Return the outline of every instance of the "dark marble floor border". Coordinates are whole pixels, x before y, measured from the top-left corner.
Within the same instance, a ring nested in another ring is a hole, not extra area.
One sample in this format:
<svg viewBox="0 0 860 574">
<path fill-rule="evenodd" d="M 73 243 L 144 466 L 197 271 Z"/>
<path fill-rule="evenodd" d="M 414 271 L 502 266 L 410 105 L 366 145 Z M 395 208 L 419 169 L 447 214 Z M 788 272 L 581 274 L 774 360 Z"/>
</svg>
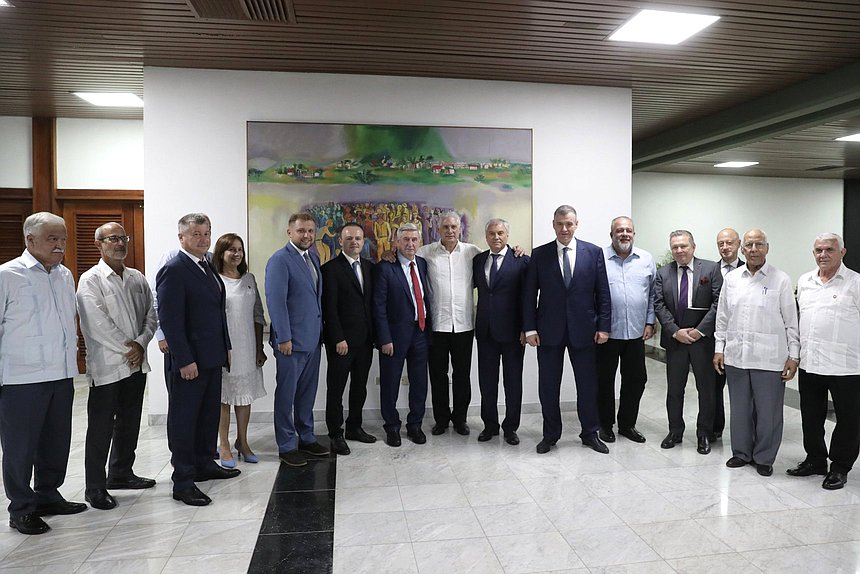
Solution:
<svg viewBox="0 0 860 574">
<path fill-rule="evenodd" d="M 292 467 L 282 464 L 277 474 L 248 571 L 251 574 L 321 574 L 332 573 L 336 470 L 336 455 L 332 454 L 325 457 L 312 457 L 304 467 Z M 327 445 L 327 440 L 320 438 L 320 442 Z"/>
</svg>

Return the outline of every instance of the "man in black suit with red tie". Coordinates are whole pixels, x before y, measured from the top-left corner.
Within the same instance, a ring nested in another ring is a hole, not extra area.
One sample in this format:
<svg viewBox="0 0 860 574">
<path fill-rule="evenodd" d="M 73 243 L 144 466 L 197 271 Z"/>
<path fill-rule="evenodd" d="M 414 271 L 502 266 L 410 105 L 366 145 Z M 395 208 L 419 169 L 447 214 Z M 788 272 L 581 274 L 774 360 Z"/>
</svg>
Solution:
<svg viewBox="0 0 860 574">
<path fill-rule="evenodd" d="M 178 224 L 180 252 L 159 271 L 156 281 L 159 305 L 158 310 L 159 321 L 169 348 L 169 397 L 167 429 L 173 474 L 173 498 L 191 506 L 205 506 L 212 500 L 197 488 L 194 483 L 214 479 L 231 478 L 241 473 L 238 469 L 224 469 L 212 460 L 213 447 L 216 443 L 220 416 L 221 380 L 222 367 L 229 366 L 230 341 L 227 329 L 224 285 L 207 260 L 206 254 L 211 242 L 211 225 L 208 217 L 200 212 L 182 216 Z"/>
<path fill-rule="evenodd" d="M 365 241 L 363 228 L 353 221 L 344 225 L 340 231 L 341 253 L 321 267 L 324 288 L 322 295 L 323 331 L 327 360 L 327 376 L 326 422 L 333 452 L 342 455 L 349 455 L 350 451 L 345 439 L 368 443 L 376 442 L 376 438 L 362 430 L 362 410 L 366 399 L 368 374 L 372 363 L 373 339 L 373 328 L 371 310 L 373 289 L 372 262 L 359 257 Z M 346 420 L 346 433 L 342 428 L 344 421 L 342 398 L 348 379 L 350 380 L 349 401 L 349 414 Z"/>
<path fill-rule="evenodd" d="M 478 295 L 475 331 L 478 348 L 478 368 L 481 397 L 481 417 L 485 426 L 478 438 L 478 442 L 486 442 L 499 434 L 499 417 L 497 409 L 500 360 L 503 365 L 503 381 L 505 392 L 505 417 L 501 425 L 505 440 L 508 444 L 515 445 L 520 444 L 517 432 L 520 422 L 522 395 L 522 378 L 525 336 L 522 330 L 522 293 L 529 261 L 529 256 L 515 257 L 512 249 L 507 244 L 509 233 L 509 223 L 503 219 L 492 219 L 487 222 L 485 229 L 486 240 L 490 249 L 479 254 L 473 259 L 473 279 Z"/>
</svg>

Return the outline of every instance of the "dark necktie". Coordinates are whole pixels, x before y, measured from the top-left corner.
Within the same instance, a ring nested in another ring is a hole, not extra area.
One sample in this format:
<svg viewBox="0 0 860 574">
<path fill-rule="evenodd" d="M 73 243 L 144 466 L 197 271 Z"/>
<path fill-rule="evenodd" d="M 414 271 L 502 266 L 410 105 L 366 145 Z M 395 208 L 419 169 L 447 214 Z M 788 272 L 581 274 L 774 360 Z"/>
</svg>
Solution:
<svg viewBox="0 0 860 574">
<path fill-rule="evenodd" d="M 360 287 L 363 293 L 363 278 L 361 274 L 360 263 L 359 261 L 353 261 L 352 266 L 353 270 L 359 283 Z"/>
<path fill-rule="evenodd" d="M 215 276 L 213 271 L 208 263 L 205 259 L 199 259 L 198 263 L 205 273 L 209 279 L 213 280 L 218 286 L 220 292 L 221 287 L 220 283 Z"/>
<path fill-rule="evenodd" d="M 678 322 L 682 324 L 684 314 L 688 307 L 688 300 L 689 286 L 688 273 L 689 266 L 683 265 L 679 267 L 683 272 L 680 280 L 678 304 L 677 307 Z"/>
<path fill-rule="evenodd" d="M 562 256 L 563 258 L 563 274 L 564 284 L 566 288 L 569 287 L 572 277 L 570 262 L 567 254 L 570 249 L 569 247 L 564 247 Z"/>
<path fill-rule="evenodd" d="M 317 290 L 318 282 L 318 277 L 314 266 L 309 256 L 309 253 L 306 251 L 303 255 L 304 258 L 310 272 L 314 287 L 315 292 Z"/>
<path fill-rule="evenodd" d="M 419 327 L 422 332 L 425 328 L 425 315 L 424 304 L 419 281 L 414 262 L 410 262 L 410 271 L 413 291 L 416 304 Z"/>
<path fill-rule="evenodd" d="M 491 253 L 492 261 L 489 273 L 489 286 L 491 289 L 494 285 L 496 279 L 498 260 L 501 254 Z"/>
</svg>

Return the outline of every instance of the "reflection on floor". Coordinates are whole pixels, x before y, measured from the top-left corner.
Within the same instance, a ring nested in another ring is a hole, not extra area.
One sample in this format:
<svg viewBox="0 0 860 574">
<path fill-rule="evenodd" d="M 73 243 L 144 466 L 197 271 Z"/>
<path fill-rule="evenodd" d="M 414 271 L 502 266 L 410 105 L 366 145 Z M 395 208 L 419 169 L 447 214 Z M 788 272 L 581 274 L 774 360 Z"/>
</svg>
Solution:
<svg viewBox="0 0 860 574">
<path fill-rule="evenodd" d="M 695 386 L 688 384 L 686 441 L 668 451 L 658 446 L 666 431 L 664 366 L 649 359 L 649 378 L 637 426 L 649 440 L 640 446 L 620 437 L 606 456 L 581 447 L 575 413 L 564 413 L 565 434 L 551 454 L 537 455 L 533 449 L 540 436 L 540 415 L 525 415 L 520 432 L 522 443 L 514 448 L 497 440 L 478 444 L 479 417 L 470 418 L 472 436 L 428 436 L 428 444 L 419 447 L 404 439 L 401 448 L 350 443 L 353 453 L 335 462 L 323 459 L 301 469 L 279 469 L 270 424 L 252 424 L 250 442 L 262 459 L 258 465 L 240 463 L 243 474 L 236 479 L 199 484 L 215 501 L 206 508 L 191 508 L 171 500 L 164 426 L 143 428 L 135 469 L 140 475 L 157 477 L 158 487 L 147 491 L 115 491 L 119 508 L 46 519 L 54 529 L 44 536 L 26 537 L 10 529 L 0 533 L 0 572 L 67 573 L 195 573 L 278 572 L 397 573 L 674 572 L 860 572 L 860 480 L 851 474 L 846 489 L 829 493 L 820 488 L 821 477 L 788 478 L 783 471 L 803 458 L 799 411 L 786 407 L 784 441 L 771 478 L 762 478 L 750 467 L 732 470 L 723 466 L 730 453 L 728 432 L 707 457 L 696 453 L 693 429 L 695 418 Z M 83 500 L 83 452 L 86 394 L 84 387 L 76 395 L 72 453 L 63 494 L 72 500 Z M 367 430 L 381 437 L 381 427 L 368 425 Z"/>
</svg>

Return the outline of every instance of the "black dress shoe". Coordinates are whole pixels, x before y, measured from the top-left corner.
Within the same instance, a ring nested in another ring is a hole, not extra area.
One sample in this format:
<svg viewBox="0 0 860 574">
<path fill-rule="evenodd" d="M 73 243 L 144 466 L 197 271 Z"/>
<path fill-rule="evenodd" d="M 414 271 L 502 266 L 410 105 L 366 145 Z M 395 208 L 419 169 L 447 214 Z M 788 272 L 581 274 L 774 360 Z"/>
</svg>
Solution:
<svg viewBox="0 0 860 574">
<path fill-rule="evenodd" d="M 331 450 L 335 453 L 339 455 L 349 455 L 351 451 L 345 440 L 343 436 L 340 435 L 335 437 L 331 438 Z"/>
<path fill-rule="evenodd" d="M 795 477 L 805 477 L 815 475 L 824 475 L 828 474 L 826 464 L 818 467 L 807 460 L 804 460 L 795 467 L 786 470 L 787 475 Z"/>
<path fill-rule="evenodd" d="M 661 443 L 661 449 L 668 449 L 672 448 L 677 444 L 682 443 L 683 437 L 675 433 L 670 432 L 664 439 Z"/>
<path fill-rule="evenodd" d="M 739 468 L 744 466 L 748 464 L 748 462 L 736 456 L 733 456 L 725 463 L 727 467 L 732 468 Z"/>
<path fill-rule="evenodd" d="M 491 431 L 485 428 L 478 436 L 477 440 L 480 442 L 485 442 L 491 440 L 495 436 L 499 436 L 499 430 Z"/>
<path fill-rule="evenodd" d="M 173 491 L 172 496 L 174 500 L 180 501 L 187 505 L 194 506 L 204 506 L 209 504 L 212 502 L 210 498 L 195 486 L 190 487 L 192 488 L 180 491 Z"/>
<path fill-rule="evenodd" d="M 447 425 L 437 424 L 436 424 L 432 427 L 431 432 L 432 435 L 437 436 L 445 433 L 447 429 Z"/>
<path fill-rule="evenodd" d="M 837 490 L 843 488 L 847 481 L 847 475 L 846 473 L 830 471 L 826 476 L 822 484 L 822 488 L 829 490 Z"/>
<path fill-rule="evenodd" d="M 703 435 L 698 437 L 697 442 L 697 451 L 699 454 L 706 455 L 711 452 L 710 440 L 709 440 L 708 436 Z"/>
<path fill-rule="evenodd" d="M 510 445 L 517 445 L 521 442 L 515 430 L 510 432 L 504 432 L 504 438 L 505 442 Z"/>
<path fill-rule="evenodd" d="M 156 481 L 150 478 L 139 477 L 133 474 L 126 477 L 112 478 L 114 477 L 108 477 L 106 487 L 108 489 L 120 490 L 125 489 L 146 489 L 154 487 L 156 485 Z"/>
<path fill-rule="evenodd" d="M 108 510 L 116 507 L 117 503 L 113 496 L 105 489 L 87 489 L 85 492 L 85 500 L 94 508 L 102 510 Z"/>
<path fill-rule="evenodd" d="M 296 449 L 290 451 L 279 453 L 279 458 L 281 462 L 289 466 L 296 467 L 307 466 L 307 460 L 305 456 Z"/>
<path fill-rule="evenodd" d="M 460 423 L 454 423 L 453 425 L 454 429 L 457 433 L 461 435 L 466 436 L 470 434 L 470 429 L 467 423 L 464 422 Z"/>
<path fill-rule="evenodd" d="M 37 506 L 35 512 L 36 516 L 59 515 L 68 515 L 80 513 L 88 509 L 87 505 L 84 503 L 73 502 L 62 500 L 55 502 Z"/>
<path fill-rule="evenodd" d="M 20 533 L 28 535 L 35 535 L 42 534 L 50 530 L 50 526 L 46 523 L 35 512 L 17 517 L 9 517 L 9 526 L 19 531 Z"/>
<path fill-rule="evenodd" d="M 604 444 L 598 436 L 595 435 L 589 438 L 582 439 L 582 444 L 601 454 L 608 454 L 609 450 L 606 444 Z"/>
<path fill-rule="evenodd" d="M 385 443 L 392 447 L 397 447 L 401 446 L 401 438 L 399 432 L 388 431 L 386 434 Z"/>
<path fill-rule="evenodd" d="M 299 447 L 298 447 L 301 452 L 315 456 L 326 456 L 330 454 L 330 450 L 322 445 L 318 442 L 314 442 L 312 443 L 300 443 Z"/>
<path fill-rule="evenodd" d="M 616 437 L 612 427 L 601 427 L 598 432 L 598 436 L 601 440 L 605 442 L 612 443 L 616 441 Z"/>
<path fill-rule="evenodd" d="M 349 430 L 345 430 L 345 438 L 348 440 L 352 440 L 368 444 L 376 442 L 377 438 L 374 436 L 366 432 L 361 428 Z"/>
<path fill-rule="evenodd" d="M 772 465 L 760 464 L 756 464 L 756 469 L 758 474 L 762 476 L 768 477 L 773 474 L 773 469 Z"/>
<path fill-rule="evenodd" d="M 536 446 L 536 452 L 539 454 L 545 454 L 549 452 L 551 448 L 555 443 L 550 442 L 543 438 Z"/>
<path fill-rule="evenodd" d="M 638 443 L 642 443 L 646 442 L 646 438 L 634 427 L 628 428 L 619 428 L 618 434 L 634 442 Z"/>
<path fill-rule="evenodd" d="M 425 433 L 419 428 L 407 432 L 407 436 L 413 443 L 418 444 L 425 444 L 427 440 Z"/>
<path fill-rule="evenodd" d="M 216 465 L 206 470 L 194 478 L 194 482 L 204 482 L 209 480 L 228 479 L 233 478 L 241 474 L 241 470 L 235 468 L 231 469 L 225 468 Z"/>
</svg>

